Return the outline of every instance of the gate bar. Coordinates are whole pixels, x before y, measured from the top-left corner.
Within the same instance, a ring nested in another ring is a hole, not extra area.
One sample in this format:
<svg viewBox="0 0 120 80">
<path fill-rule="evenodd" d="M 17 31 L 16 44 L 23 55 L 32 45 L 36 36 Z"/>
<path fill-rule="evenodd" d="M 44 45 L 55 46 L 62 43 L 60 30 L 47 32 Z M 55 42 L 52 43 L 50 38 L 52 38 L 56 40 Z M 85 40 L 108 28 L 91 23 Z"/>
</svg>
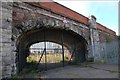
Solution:
<svg viewBox="0 0 120 80">
<path fill-rule="evenodd" d="M 75 52 L 75 48 L 72 52 L 71 56 L 68 62 L 69 63 L 70 63 L 72 58 L 73 58 Z"/>
<path fill-rule="evenodd" d="M 72 54 L 69 61 L 68 62 L 68 63 L 72 61 L 71 60 L 73 57 L 74 55 L 75 57 L 76 47 L 75 37 L 74 36 L 74 43 L 73 41 L 74 45 L 73 49 Z"/>
<path fill-rule="evenodd" d="M 40 63 L 42 58 L 45 51 L 45 49 L 44 49 L 41 56 L 40 57 L 38 65 Z"/>
<path fill-rule="evenodd" d="M 62 52 L 63 64 L 63 68 L 64 66 L 64 51 L 63 40 L 63 31 L 61 32 L 61 36 L 62 48 Z"/>
<path fill-rule="evenodd" d="M 47 62 L 46 51 L 46 43 L 45 38 L 46 40 L 45 29 L 44 32 L 44 44 L 45 56 L 45 69 L 47 72 Z"/>
</svg>

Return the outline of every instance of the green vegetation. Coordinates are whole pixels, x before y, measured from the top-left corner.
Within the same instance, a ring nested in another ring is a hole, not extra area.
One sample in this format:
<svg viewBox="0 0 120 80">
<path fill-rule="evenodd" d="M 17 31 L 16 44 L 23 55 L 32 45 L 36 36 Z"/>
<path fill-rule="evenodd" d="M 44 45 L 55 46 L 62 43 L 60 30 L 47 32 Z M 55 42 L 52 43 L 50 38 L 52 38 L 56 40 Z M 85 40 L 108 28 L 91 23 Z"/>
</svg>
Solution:
<svg viewBox="0 0 120 80">
<path fill-rule="evenodd" d="M 106 63 L 105 60 L 102 59 L 96 62 L 98 64 L 105 64 Z"/>
<path fill-rule="evenodd" d="M 62 61 L 62 54 L 60 53 L 48 53 L 50 54 L 46 54 L 47 62 L 47 63 L 51 63 L 60 62 Z M 27 58 L 27 62 L 38 62 L 41 56 L 41 54 L 30 54 Z M 68 61 L 69 59 L 69 57 L 66 53 L 64 57 L 65 61 Z M 41 63 L 45 63 L 45 56 L 44 54 L 41 60 Z"/>
<path fill-rule="evenodd" d="M 94 62 L 94 61 L 93 57 L 89 57 L 88 60 L 88 62 Z"/>
</svg>

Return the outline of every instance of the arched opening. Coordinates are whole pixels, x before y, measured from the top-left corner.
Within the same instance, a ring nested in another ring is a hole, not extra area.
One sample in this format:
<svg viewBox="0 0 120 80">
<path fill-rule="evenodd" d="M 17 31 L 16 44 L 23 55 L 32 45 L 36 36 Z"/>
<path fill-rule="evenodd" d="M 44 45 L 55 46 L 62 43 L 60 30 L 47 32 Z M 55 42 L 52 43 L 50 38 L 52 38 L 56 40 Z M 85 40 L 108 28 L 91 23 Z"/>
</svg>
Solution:
<svg viewBox="0 0 120 80">
<path fill-rule="evenodd" d="M 50 42 L 41 42 L 33 44 L 32 44 L 29 49 L 30 54 L 29 55 L 27 58 L 27 64 L 31 65 L 34 64 L 39 64 L 37 65 L 35 66 L 38 67 L 40 71 L 45 70 L 46 70 L 58 67 L 63 66 L 63 58 L 62 49 L 62 45 L 56 43 Z M 64 46 L 64 65 L 68 65 L 66 64 L 70 61 L 71 55 L 71 54 L 67 48 L 67 47 Z"/>
<path fill-rule="evenodd" d="M 30 54 L 30 50 L 31 46 L 32 45 L 36 43 L 43 42 L 52 42 L 58 44 L 62 46 L 61 50 L 63 51 L 61 52 L 63 57 L 65 57 L 65 50 L 64 52 L 65 46 L 71 55 L 70 59 L 69 60 L 73 62 L 79 62 L 81 63 L 86 61 L 86 57 L 85 55 L 87 51 L 86 52 L 87 48 L 87 43 L 85 39 L 81 36 L 74 32 L 70 30 L 59 29 L 51 28 L 42 28 L 40 29 L 36 29 L 30 30 L 24 33 L 18 38 L 17 43 L 17 47 L 18 51 L 17 56 L 17 66 L 18 72 L 20 71 L 26 66 L 27 62 L 27 58 Z M 65 59 L 62 59 L 63 63 L 64 66 L 64 63 Z M 45 54 L 47 54 L 46 51 Z M 45 51 L 47 50 L 46 48 Z"/>
</svg>

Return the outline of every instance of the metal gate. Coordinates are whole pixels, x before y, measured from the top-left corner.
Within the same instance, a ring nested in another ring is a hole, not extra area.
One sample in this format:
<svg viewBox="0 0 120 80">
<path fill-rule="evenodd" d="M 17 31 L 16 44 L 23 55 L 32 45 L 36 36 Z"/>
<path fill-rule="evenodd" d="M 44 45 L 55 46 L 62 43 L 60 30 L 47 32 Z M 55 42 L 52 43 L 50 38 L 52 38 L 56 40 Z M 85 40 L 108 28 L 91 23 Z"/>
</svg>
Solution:
<svg viewBox="0 0 120 80">
<path fill-rule="evenodd" d="M 29 52 L 31 52 L 27 59 L 28 62 L 36 62 L 39 70 L 42 71 L 46 71 L 46 70 L 55 68 L 59 67 L 63 67 L 68 64 L 68 63 L 71 59 L 71 55 L 72 56 L 69 52 L 69 50 L 65 47 L 64 46 L 49 42 L 41 42 L 37 44 L 35 45 L 37 46 L 34 45 L 31 47 L 30 48 L 31 51 Z"/>
<path fill-rule="evenodd" d="M 58 47 L 56 48 L 47 47 L 50 42 L 46 42 L 46 34 L 44 30 L 44 39 L 42 47 L 39 47 L 35 48 L 37 47 L 33 47 L 30 49 L 34 48 L 32 49 L 37 50 L 37 53 L 31 53 L 30 57 L 31 56 L 36 56 L 35 60 L 36 59 L 37 59 L 36 62 L 39 70 L 41 71 L 45 70 L 45 71 L 49 69 L 60 67 L 62 67 L 63 65 L 63 67 L 68 64 L 71 60 L 73 56 L 74 51 L 73 53 L 72 51 L 72 54 L 70 54 L 68 49 L 65 47 L 64 48 L 63 41 L 63 32 L 61 32 L 61 44 L 60 42 L 61 46 L 59 44 L 59 49 Z"/>
</svg>

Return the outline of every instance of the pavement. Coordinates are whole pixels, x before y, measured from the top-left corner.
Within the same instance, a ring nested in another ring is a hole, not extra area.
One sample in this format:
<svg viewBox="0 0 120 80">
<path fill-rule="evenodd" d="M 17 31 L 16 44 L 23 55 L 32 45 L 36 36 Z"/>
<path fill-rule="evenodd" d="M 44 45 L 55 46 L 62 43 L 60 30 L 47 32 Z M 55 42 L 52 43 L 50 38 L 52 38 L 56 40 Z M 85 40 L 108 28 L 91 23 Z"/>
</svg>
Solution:
<svg viewBox="0 0 120 80">
<path fill-rule="evenodd" d="M 39 77 L 44 78 L 119 78 L 118 65 L 110 64 L 89 64 L 91 65 L 86 65 L 82 66 L 78 65 L 72 65 L 58 68 L 42 72 L 38 73 L 35 77 L 37 78 L 41 78 Z"/>
</svg>

